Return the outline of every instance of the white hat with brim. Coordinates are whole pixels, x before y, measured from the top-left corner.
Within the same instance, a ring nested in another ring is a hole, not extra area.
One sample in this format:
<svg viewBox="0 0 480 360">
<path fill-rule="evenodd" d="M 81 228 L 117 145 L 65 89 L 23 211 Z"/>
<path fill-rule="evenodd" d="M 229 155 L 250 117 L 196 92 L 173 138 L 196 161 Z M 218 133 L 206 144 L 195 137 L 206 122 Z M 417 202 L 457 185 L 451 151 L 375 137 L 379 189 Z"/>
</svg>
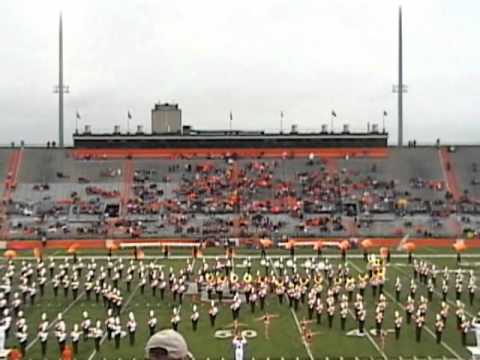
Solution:
<svg viewBox="0 0 480 360">
<path fill-rule="evenodd" d="M 168 330 L 163 330 L 151 336 L 146 345 L 145 350 L 146 358 L 148 359 L 150 354 L 150 350 L 159 348 L 164 349 L 167 353 L 170 359 L 180 360 L 189 359 L 194 359 L 193 355 L 189 351 L 185 340 L 182 335 L 175 331 L 171 329 L 166 329 Z"/>
</svg>

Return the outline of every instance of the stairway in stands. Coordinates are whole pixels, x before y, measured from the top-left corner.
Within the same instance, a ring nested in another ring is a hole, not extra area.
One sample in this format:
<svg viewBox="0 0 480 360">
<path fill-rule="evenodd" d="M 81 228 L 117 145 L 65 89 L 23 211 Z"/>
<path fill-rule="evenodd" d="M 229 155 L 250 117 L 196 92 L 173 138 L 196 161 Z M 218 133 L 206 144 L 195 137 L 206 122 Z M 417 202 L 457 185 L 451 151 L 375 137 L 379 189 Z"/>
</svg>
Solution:
<svg viewBox="0 0 480 360">
<path fill-rule="evenodd" d="M 132 159 L 126 159 L 124 164 L 123 173 L 123 186 L 121 196 L 121 217 L 124 218 L 127 216 L 127 205 L 130 198 L 131 193 L 133 185 L 134 173 L 134 164 Z"/>
<path fill-rule="evenodd" d="M 460 185 L 459 178 L 456 173 L 455 166 L 452 158 L 449 153 L 448 148 L 444 147 L 439 149 L 439 157 L 441 164 L 445 182 L 448 190 L 452 195 L 454 200 L 457 201 L 461 198 L 463 193 Z M 461 221 L 459 221 L 457 217 L 451 217 L 447 220 L 446 226 L 457 236 L 462 236 L 463 227 Z"/>
<path fill-rule="evenodd" d="M 456 173 L 455 166 L 454 162 L 449 153 L 447 148 L 444 147 L 439 149 L 439 156 L 444 176 L 444 180 L 446 184 L 447 188 L 452 195 L 455 201 L 458 201 L 462 195 L 462 191 L 460 185 L 459 179 Z"/>
<path fill-rule="evenodd" d="M 19 149 L 13 150 L 8 159 L 7 173 L 6 177 L 4 181 L 4 188 L 2 196 L 1 210 L 0 211 L 1 213 L 2 225 L 0 233 L 0 238 L 4 239 L 8 238 L 9 234 L 9 223 L 6 209 L 6 205 L 10 200 L 17 186 L 18 181 L 18 177 L 22 162 L 23 156 L 23 148 Z"/>
</svg>

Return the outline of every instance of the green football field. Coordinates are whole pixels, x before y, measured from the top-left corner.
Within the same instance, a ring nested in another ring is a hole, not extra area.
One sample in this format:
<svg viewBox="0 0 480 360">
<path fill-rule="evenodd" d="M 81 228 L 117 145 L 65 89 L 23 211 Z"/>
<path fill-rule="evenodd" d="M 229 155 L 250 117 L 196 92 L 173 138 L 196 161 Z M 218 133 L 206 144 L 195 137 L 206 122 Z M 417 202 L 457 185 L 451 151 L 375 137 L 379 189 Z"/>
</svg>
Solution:
<svg viewBox="0 0 480 360">
<path fill-rule="evenodd" d="M 462 346 L 460 332 L 456 329 L 454 280 L 450 280 L 449 294 L 450 312 L 442 344 L 435 344 L 434 317 L 440 307 L 440 285 L 438 280 L 434 301 L 429 304 L 426 323 L 420 344 L 416 342 L 414 325 L 403 324 L 401 338 L 397 341 L 392 333 L 382 338 L 370 334 L 364 337 L 350 336 L 346 333 L 358 327 L 352 315 L 347 321 L 347 332 L 341 332 L 338 311 L 335 317 L 333 328 L 329 330 L 325 314 L 321 324 L 311 323 L 310 327 L 315 335 L 309 344 L 301 336 L 300 322 L 307 318 L 307 304 L 301 304 L 297 312 L 288 307 L 288 300 L 281 305 L 275 295 L 267 296 L 266 311 L 277 316 L 271 322 L 269 340 L 265 338 L 263 322 L 258 320 L 262 313 L 258 304 L 255 313 L 251 313 L 249 305 L 243 304 L 240 313 L 240 330 L 256 333 L 256 337 L 248 338 L 245 359 L 290 359 L 294 358 L 309 359 L 370 359 L 426 358 L 439 359 L 469 359 L 470 355 L 466 348 Z M 120 284 L 124 300 L 122 315 L 122 324 L 126 324 L 128 312 L 134 312 L 138 325 L 135 346 L 130 346 L 127 337 L 122 338 L 120 349 L 115 349 L 113 341 L 103 340 L 100 353 L 95 353 L 93 340 L 80 341 L 78 359 L 144 359 L 143 348 L 148 338 L 147 320 L 149 311 L 153 309 L 159 321 L 157 330 L 170 327 L 170 318 L 175 304 L 169 292 L 162 302 L 158 294 L 154 298 L 147 283 L 145 294 L 141 295 L 136 282 L 132 286 L 131 291 L 127 292 L 125 282 Z M 208 316 L 209 303 L 200 301 L 199 296 L 186 296 L 181 307 L 182 320 L 179 330 L 185 337 L 196 359 L 233 359 L 233 351 L 230 337 L 220 339 L 215 337 L 216 330 L 232 330 L 232 315 L 228 304 L 221 305 L 215 328 L 210 327 Z M 48 280 L 45 296 L 38 295 L 34 306 L 27 305 L 25 309 L 29 330 L 29 343 L 26 359 L 41 359 L 40 346 L 36 333 L 42 312 L 46 312 L 51 323 L 55 320 L 58 313 L 63 313 L 69 333 L 74 323 L 80 324 L 83 311 L 88 311 L 92 319 L 105 321 L 106 312 L 101 299 L 98 305 L 94 296 L 87 302 L 82 285 L 77 299 L 73 301 L 71 293 L 65 298 L 61 289 L 58 296 L 54 297 L 51 285 Z M 385 314 L 384 329 L 393 329 L 393 313 L 398 309 L 404 317 L 404 307 L 412 272 L 404 254 L 393 254 L 392 260 L 387 268 L 385 292 L 388 304 Z M 441 251 L 426 249 L 414 255 L 442 267 L 447 266 L 453 270 L 457 267 L 455 255 L 450 251 Z M 146 251 L 146 264 L 152 261 L 163 266 L 167 274 L 170 266 L 177 272 L 185 266 L 187 255 L 178 254 L 176 258 L 165 259 L 161 255 Z M 463 256 L 462 268 L 473 269 L 479 277 L 480 252 L 470 251 Z M 360 253 L 349 254 L 347 261 L 354 275 L 362 273 L 367 269 Z M 375 305 L 371 291 L 367 287 L 366 296 L 368 329 L 374 328 L 374 311 Z M 52 330 L 49 335 L 47 359 L 59 359 L 59 349 Z M 478 292 L 473 306 L 468 305 L 466 285 L 463 295 L 468 317 L 473 317 L 480 309 L 480 298 Z M 190 319 L 194 302 L 200 306 L 200 320 L 198 330 L 194 333 Z M 403 289 L 401 303 L 396 302 L 394 296 L 394 282 L 397 275 L 402 279 Z M 236 273 L 242 278 L 246 270 L 243 264 L 242 251 L 234 259 Z M 195 260 L 195 274 L 204 259 L 213 266 L 216 254 L 207 252 L 204 257 Z M 104 253 L 95 252 L 89 253 L 79 253 L 86 261 L 96 255 L 99 266 L 105 263 Z M 258 259 L 258 252 L 248 252 L 253 258 L 252 274 L 263 270 Z M 324 256 L 334 263 L 341 261 L 336 252 L 325 252 Z M 301 274 L 306 255 L 304 251 L 295 261 Z M 22 261 L 36 261 L 19 253 L 19 257 L 14 260 L 19 270 Z M 6 346 L 13 347 L 18 345 L 12 331 Z M 287 252 L 271 252 L 272 262 L 279 256 L 289 257 Z M 417 297 L 427 294 L 425 286 L 419 283 Z M 58 257 L 57 263 L 68 254 L 58 252 L 46 254 Z M 471 333 L 467 339 L 470 346 L 476 345 Z M 118 252 L 113 257 L 131 255 L 126 252 Z M 5 272 L 5 259 L 0 272 Z"/>
</svg>

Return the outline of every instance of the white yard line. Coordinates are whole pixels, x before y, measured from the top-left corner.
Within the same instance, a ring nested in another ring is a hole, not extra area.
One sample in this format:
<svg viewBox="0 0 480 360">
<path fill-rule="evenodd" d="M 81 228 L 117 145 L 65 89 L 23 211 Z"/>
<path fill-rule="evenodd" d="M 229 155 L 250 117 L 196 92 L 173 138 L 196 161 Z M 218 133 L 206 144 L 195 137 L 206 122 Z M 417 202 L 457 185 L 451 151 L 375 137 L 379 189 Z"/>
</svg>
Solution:
<svg viewBox="0 0 480 360">
<path fill-rule="evenodd" d="M 126 308 L 133 298 L 137 291 L 140 287 L 140 282 L 136 287 L 133 292 L 127 300 L 120 312 L 121 313 L 123 313 Z M 88 359 L 88 360 L 92 360 L 95 356 L 96 354 L 96 350 L 94 349 L 92 353 L 90 355 Z M 107 332 L 106 331 L 100 341 L 100 346 L 104 342 L 107 336 Z"/>
<path fill-rule="evenodd" d="M 448 351 L 457 359 L 462 359 L 462 356 L 461 356 L 447 344 L 442 340 L 440 344 Z M 405 311 L 405 307 L 399 302 L 388 292 L 384 289 L 384 293 L 392 302 L 396 303 Z M 435 340 L 436 336 L 434 333 L 428 326 L 424 325 L 425 330 L 426 330 Z M 362 271 L 355 263 L 351 262 L 349 263 L 360 273 L 362 273 Z"/>
<path fill-rule="evenodd" d="M 369 333 L 367 328 L 367 331 L 366 329 L 365 333 L 368 339 L 375 348 L 380 354 L 384 360 L 388 360 L 388 357 L 384 351 L 380 348 L 376 342 Z M 355 320 L 356 320 L 354 315 L 351 309 L 349 307 L 349 310 L 348 310 L 351 317 Z"/>
<path fill-rule="evenodd" d="M 301 338 L 306 350 L 310 360 L 314 360 L 314 357 L 309 345 L 302 334 L 301 327 L 297 316 L 295 312 L 291 307 L 290 310 L 290 311 L 293 316 L 294 319 Z"/>
<path fill-rule="evenodd" d="M 124 312 L 127 308 L 129 304 L 140 287 L 140 282 L 139 282 L 132 293 L 127 300 L 122 308 L 120 312 L 120 314 Z M 95 348 L 88 358 L 88 360 L 93 360 L 96 354 L 96 351 Z M 100 342 L 100 346 L 104 342 L 107 336 L 107 332 L 105 332 L 105 333 L 101 339 Z M 154 262 L 156 263 L 158 259 L 157 257 L 157 260 Z"/>
<path fill-rule="evenodd" d="M 308 343 L 304 337 L 301 328 L 300 323 L 297 316 L 295 312 L 291 307 L 290 311 L 293 316 L 295 322 L 300 336 L 304 345 L 306 351 L 310 360 L 314 360 L 314 357 L 310 347 Z M 278 276 L 278 273 L 273 263 L 272 258 L 270 258 L 270 263 L 276 276 Z"/>
<path fill-rule="evenodd" d="M 63 311 L 61 314 L 62 314 L 62 317 L 85 295 L 85 291 L 84 291 L 78 295 L 76 299 L 69 304 Z M 38 335 L 27 345 L 26 349 L 27 351 L 37 342 L 39 338 Z M 51 322 L 51 323 L 48 327 L 48 329 L 52 328 L 58 321 L 58 318 Z"/>
</svg>

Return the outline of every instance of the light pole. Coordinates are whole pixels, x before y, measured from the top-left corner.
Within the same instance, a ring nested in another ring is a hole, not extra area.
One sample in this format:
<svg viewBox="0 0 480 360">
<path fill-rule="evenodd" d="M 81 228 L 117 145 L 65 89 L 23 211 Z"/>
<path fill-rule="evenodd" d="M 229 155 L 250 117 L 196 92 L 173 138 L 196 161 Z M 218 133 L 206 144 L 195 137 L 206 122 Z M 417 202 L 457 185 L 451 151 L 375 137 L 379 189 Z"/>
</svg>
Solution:
<svg viewBox="0 0 480 360">
<path fill-rule="evenodd" d="M 59 109 L 58 107 L 59 113 L 58 115 L 59 119 L 59 123 L 58 146 L 63 149 L 64 145 L 64 94 L 69 94 L 69 87 L 64 85 L 63 60 L 63 29 L 62 14 L 60 14 L 59 25 L 59 75 L 58 84 L 54 88 L 54 93 L 59 94 Z"/>
</svg>

